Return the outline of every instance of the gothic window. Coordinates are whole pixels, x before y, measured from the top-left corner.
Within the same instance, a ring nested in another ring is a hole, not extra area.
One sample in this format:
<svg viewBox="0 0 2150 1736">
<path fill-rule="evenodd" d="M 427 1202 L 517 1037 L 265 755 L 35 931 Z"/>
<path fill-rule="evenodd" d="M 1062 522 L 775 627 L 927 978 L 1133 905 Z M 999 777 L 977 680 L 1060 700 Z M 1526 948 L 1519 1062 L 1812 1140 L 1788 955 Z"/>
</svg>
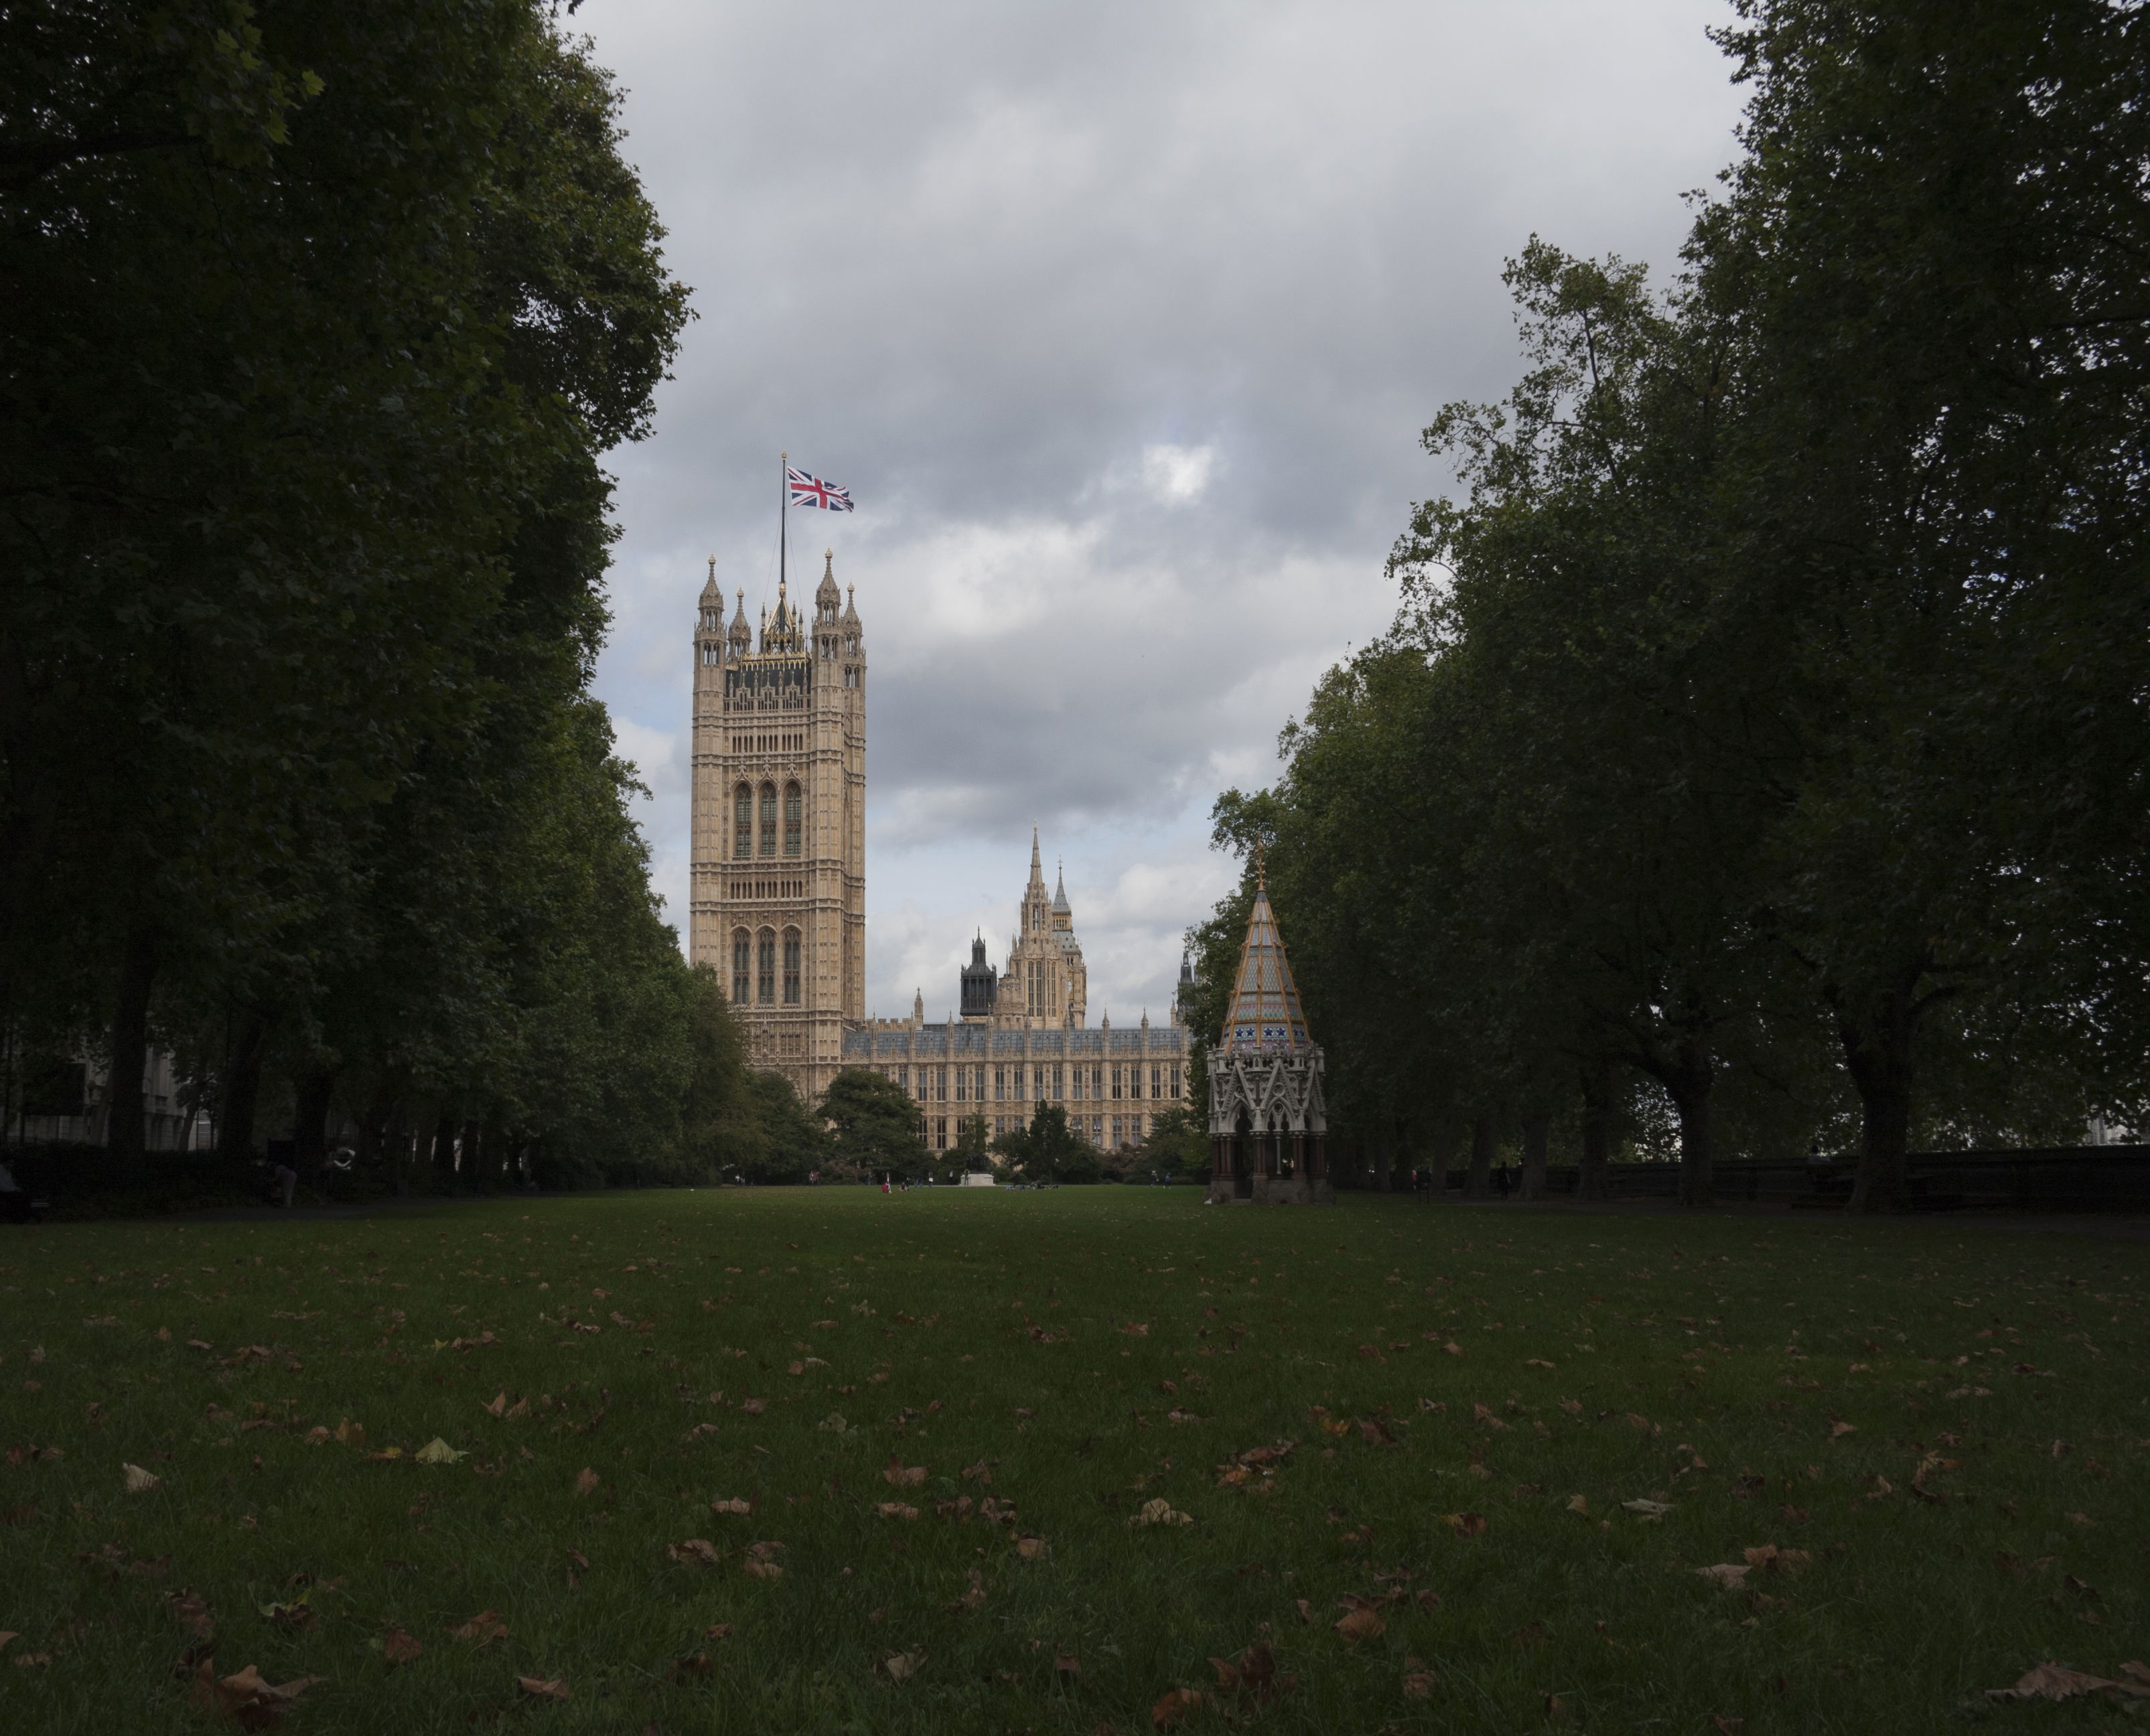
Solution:
<svg viewBox="0 0 2150 1736">
<path fill-rule="evenodd" d="M 774 930 L 765 928 L 759 932 L 757 949 L 756 1002 L 766 1006 L 775 1004 L 776 938 Z"/>
<path fill-rule="evenodd" d="M 784 855 L 796 857 L 801 854 L 802 840 L 803 805 L 800 786 L 795 781 L 786 784 L 784 795 Z"/>
<path fill-rule="evenodd" d="M 799 1006 L 801 1002 L 801 941 L 800 931 L 795 928 L 785 928 L 783 936 L 783 1003 L 788 1006 Z"/>
<path fill-rule="evenodd" d="M 1166 1096 L 1171 1099 L 1177 1099 L 1180 1094 L 1179 1069 L 1176 1067 L 1168 1069 L 1168 1087 Z"/>
<path fill-rule="evenodd" d="M 1052 1069 L 1052 1096 L 1055 1100 L 1062 1100 L 1063 1094 L 1063 1076 L 1062 1068 L 1060 1064 L 1055 1064 Z"/>
<path fill-rule="evenodd" d="M 750 856 L 752 849 L 752 791 L 748 785 L 740 783 L 734 792 L 734 858 L 743 860 Z"/>
<path fill-rule="evenodd" d="M 935 1118 L 935 1149 L 945 1151 L 947 1148 L 947 1121 L 946 1118 Z"/>
<path fill-rule="evenodd" d="M 1116 1066 L 1112 1070 L 1112 1097 L 1113 1100 L 1118 1100 L 1122 1098 L 1123 1081 L 1123 1069 Z"/>
<path fill-rule="evenodd" d="M 736 1006 L 747 1004 L 750 993 L 751 940 L 748 930 L 741 928 L 734 932 L 732 948 L 732 1001 Z"/>
<path fill-rule="evenodd" d="M 1006 1067 L 997 1066 L 994 1069 L 994 1101 L 1002 1102 L 1006 1101 L 1007 1091 Z"/>
<path fill-rule="evenodd" d="M 946 1102 L 948 1098 L 947 1069 L 944 1067 L 935 1068 L 936 1101 Z"/>
<path fill-rule="evenodd" d="M 760 788 L 760 855 L 765 857 L 774 856 L 776 850 L 776 829 L 777 800 L 775 785 L 765 782 Z"/>
<path fill-rule="evenodd" d="M 895 1070 L 895 1081 L 900 1088 L 909 1095 L 909 1067 L 899 1065 Z"/>
<path fill-rule="evenodd" d="M 967 1069 L 959 1067 L 956 1070 L 955 1092 L 956 1100 L 961 1102 L 967 1100 Z"/>
</svg>

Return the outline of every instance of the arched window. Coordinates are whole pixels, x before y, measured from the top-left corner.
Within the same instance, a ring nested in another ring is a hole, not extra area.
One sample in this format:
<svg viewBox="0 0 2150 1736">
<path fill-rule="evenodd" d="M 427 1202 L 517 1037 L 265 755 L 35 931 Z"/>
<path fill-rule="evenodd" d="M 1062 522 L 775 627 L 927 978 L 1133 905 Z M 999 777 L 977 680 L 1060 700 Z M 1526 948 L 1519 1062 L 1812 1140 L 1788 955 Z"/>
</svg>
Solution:
<svg viewBox="0 0 2150 1736">
<path fill-rule="evenodd" d="M 756 1003 L 765 1006 L 775 1004 L 776 936 L 773 930 L 765 928 L 759 933 L 757 947 Z"/>
<path fill-rule="evenodd" d="M 775 856 L 776 851 L 777 799 L 775 785 L 765 782 L 760 790 L 760 855 L 765 857 Z"/>
<path fill-rule="evenodd" d="M 738 1006 L 748 1003 L 750 992 L 751 945 L 750 936 L 747 930 L 741 928 L 734 931 L 732 944 L 732 1002 Z"/>
<path fill-rule="evenodd" d="M 800 930 L 787 927 L 783 933 L 783 1003 L 787 1006 L 801 1005 L 801 941 Z"/>
<path fill-rule="evenodd" d="M 784 854 L 788 856 L 799 856 L 802 852 L 803 801 L 800 786 L 796 781 L 787 783 L 784 793 Z"/>
<path fill-rule="evenodd" d="M 741 782 L 734 791 L 734 859 L 744 860 L 750 857 L 752 850 L 752 791 L 748 785 Z"/>
</svg>

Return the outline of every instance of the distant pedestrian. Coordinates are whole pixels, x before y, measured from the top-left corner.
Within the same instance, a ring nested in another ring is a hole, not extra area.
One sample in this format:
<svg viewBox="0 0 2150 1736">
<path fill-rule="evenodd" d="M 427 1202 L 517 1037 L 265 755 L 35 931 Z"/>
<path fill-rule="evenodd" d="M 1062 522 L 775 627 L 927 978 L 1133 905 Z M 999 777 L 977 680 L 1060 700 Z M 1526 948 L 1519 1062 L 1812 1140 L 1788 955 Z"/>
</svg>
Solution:
<svg viewBox="0 0 2150 1736">
<path fill-rule="evenodd" d="M 275 1166 L 274 1173 L 280 1194 L 280 1203 L 283 1208 L 288 1209 L 293 1207 L 298 1176 L 295 1168 L 286 1161 L 280 1161 Z"/>
<path fill-rule="evenodd" d="M 1512 1184 L 1509 1167 L 1503 1163 L 1496 1170 L 1496 1182 L 1500 1198 L 1505 1202 L 1510 1196 Z"/>
</svg>

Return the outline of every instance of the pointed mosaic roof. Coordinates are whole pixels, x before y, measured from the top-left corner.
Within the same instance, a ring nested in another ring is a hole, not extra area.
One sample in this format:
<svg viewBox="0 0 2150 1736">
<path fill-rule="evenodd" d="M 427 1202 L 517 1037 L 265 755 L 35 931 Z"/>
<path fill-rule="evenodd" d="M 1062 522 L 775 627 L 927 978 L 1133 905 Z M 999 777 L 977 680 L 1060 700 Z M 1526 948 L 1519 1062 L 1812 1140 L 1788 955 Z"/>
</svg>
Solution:
<svg viewBox="0 0 2150 1736">
<path fill-rule="evenodd" d="M 1258 876 L 1257 890 L 1224 1027 L 1222 1048 L 1226 1052 L 1310 1047 L 1310 1042 L 1304 1012 L 1266 889 L 1265 876 Z"/>
</svg>

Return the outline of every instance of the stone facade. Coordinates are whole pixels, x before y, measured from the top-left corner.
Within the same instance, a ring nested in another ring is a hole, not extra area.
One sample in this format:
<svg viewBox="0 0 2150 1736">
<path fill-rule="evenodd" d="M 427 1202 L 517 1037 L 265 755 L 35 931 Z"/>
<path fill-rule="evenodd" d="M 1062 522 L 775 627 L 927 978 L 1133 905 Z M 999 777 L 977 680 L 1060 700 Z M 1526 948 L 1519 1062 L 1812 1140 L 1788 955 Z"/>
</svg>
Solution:
<svg viewBox="0 0 2150 1736">
<path fill-rule="evenodd" d="M 1335 1204 L 1326 1153 L 1322 1052 L 1312 1041 L 1264 881 L 1259 877 L 1220 1043 L 1209 1054 L 1209 1123 L 1213 1154 L 1210 1203 Z"/>
<path fill-rule="evenodd" d="M 826 558 L 810 623 L 780 589 L 755 641 L 739 593 L 737 613 L 727 630 L 713 561 L 699 604 L 694 694 L 689 959 L 713 968 L 747 1026 L 754 1065 L 785 1073 L 810 1103 L 820 1098 L 842 1064 L 845 1025 L 864 1017 L 865 906 L 866 651 L 861 618 L 833 578 L 833 556 Z"/>
<path fill-rule="evenodd" d="M 921 1136 L 931 1151 L 952 1149 L 963 1120 L 982 1115 L 992 1136 L 1025 1128 L 1042 1101 L 1062 1107 L 1072 1132 L 1104 1148 L 1140 1144 L 1163 1110 L 1184 1106 L 1188 1035 L 1177 1021 L 1153 1027 L 1145 1013 L 1133 1028 L 1084 1027 L 1087 976 L 1063 881 L 1047 895 L 1035 833 L 1029 877 L 1006 970 L 995 977 L 982 939 L 974 942 L 971 964 L 958 974 L 961 1019 L 929 1025 L 919 993 L 910 1019 L 876 1020 L 845 1034 L 845 1064 L 872 1067 L 909 1092 L 919 1110 Z"/>
</svg>

